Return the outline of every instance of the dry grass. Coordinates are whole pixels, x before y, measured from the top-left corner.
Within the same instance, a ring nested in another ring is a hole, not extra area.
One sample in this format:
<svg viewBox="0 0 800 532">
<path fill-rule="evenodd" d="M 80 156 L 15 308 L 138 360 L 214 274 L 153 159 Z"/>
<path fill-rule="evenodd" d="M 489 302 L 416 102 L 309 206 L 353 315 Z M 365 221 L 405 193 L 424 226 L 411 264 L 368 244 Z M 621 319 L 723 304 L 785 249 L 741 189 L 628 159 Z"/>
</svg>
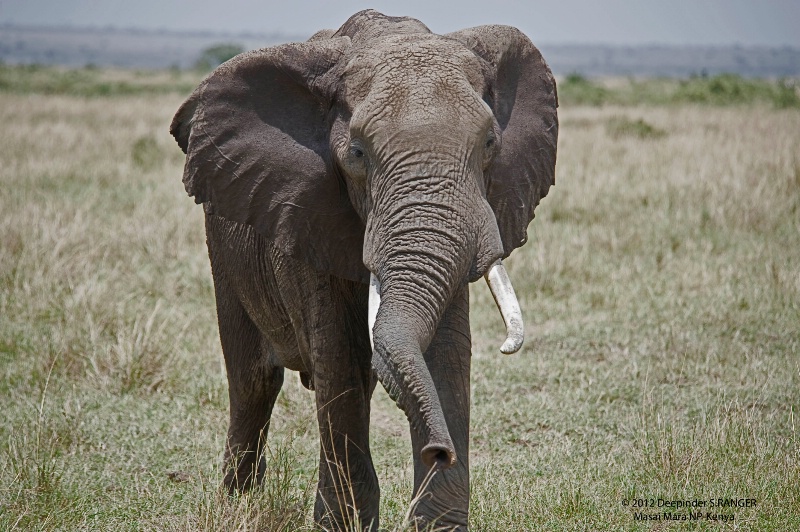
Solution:
<svg viewBox="0 0 800 532">
<path fill-rule="evenodd" d="M 757 507 L 737 509 L 735 526 L 702 521 L 701 527 L 746 530 L 800 529 L 800 444 L 794 419 L 800 405 L 800 113 L 795 109 L 676 107 L 563 107 L 557 185 L 537 212 L 529 244 L 507 262 L 527 319 L 528 342 L 520 355 L 501 356 L 502 325 L 484 285 L 472 287 L 473 326 L 472 523 L 475 530 L 640 530 L 651 526 L 634 520 L 623 498 L 756 498 Z M 166 131 L 181 95 L 92 99 L 0 93 L 0 412 L 0 529 L 30 529 L 295 530 L 310 527 L 318 453 L 313 399 L 295 377 L 289 377 L 276 407 L 270 445 L 268 482 L 264 489 L 232 500 L 217 494 L 228 406 L 200 210 L 184 193 L 180 182 L 182 155 Z M 379 388 L 374 403 L 373 453 L 382 488 L 382 523 L 401 529 L 413 483 L 405 418 Z"/>
<path fill-rule="evenodd" d="M 674 108 L 564 108 L 557 185 L 536 215 L 527 249 L 508 261 L 512 279 L 528 279 L 528 284 L 517 283 L 528 324 L 528 342 L 519 357 L 501 360 L 490 348 L 500 340 L 485 290 L 473 289 L 473 322 L 478 340 L 474 401 L 478 418 L 473 449 L 476 455 L 475 502 L 485 508 L 475 520 L 481 530 L 502 522 L 505 530 L 526 530 L 535 525 L 550 529 L 633 529 L 650 525 L 632 522 L 631 509 L 621 507 L 623 498 L 707 499 L 721 497 L 750 497 L 759 500 L 757 509 L 735 510 L 738 530 L 794 529 L 799 521 L 800 450 L 794 421 L 800 376 L 800 160 L 800 113 L 765 109 L 715 109 L 695 106 Z M 659 137 L 611 134 L 608 124 L 640 122 L 665 133 Z M 494 481 L 503 470 L 514 479 L 504 497 L 516 505 L 493 503 Z"/>
</svg>

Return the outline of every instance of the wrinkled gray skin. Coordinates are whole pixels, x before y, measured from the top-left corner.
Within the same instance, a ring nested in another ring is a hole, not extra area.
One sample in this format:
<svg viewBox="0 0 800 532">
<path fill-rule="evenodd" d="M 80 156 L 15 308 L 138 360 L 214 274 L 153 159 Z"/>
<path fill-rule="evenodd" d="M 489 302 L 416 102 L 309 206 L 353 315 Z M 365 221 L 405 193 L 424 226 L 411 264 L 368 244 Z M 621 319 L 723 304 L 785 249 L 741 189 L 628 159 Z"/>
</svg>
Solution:
<svg viewBox="0 0 800 532">
<path fill-rule="evenodd" d="M 368 446 L 370 400 L 377 378 L 409 419 L 415 463 L 415 495 L 432 466 L 437 471 L 414 512 L 420 523 L 466 530 L 469 498 L 468 437 L 470 402 L 469 374 L 471 353 L 467 283 L 478 279 L 496 261 L 524 243 L 533 210 L 553 183 L 558 125 L 555 86 L 550 70 L 528 39 L 513 27 L 483 26 L 438 37 L 416 19 L 391 17 L 365 10 L 351 17 L 338 31 L 321 31 L 308 41 L 245 53 L 222 65 L 203 82 L 176 114 L 170 130 L 187 155 L 184 182 L 188 192 L 205 208 L 208 245 L 214 280 L 221 341 L 228 374 L 230 409 L 225 484 L 230 490 L 245 489 L 260 480 L 266 464 L 260 454 L 285 367 L 300 372 L 303 383 L 315 391 L 322 451 L 314 519 L 328 530 L 352 526 L 355 506 L 362 527 L 378 529 L 379 489 Z M 371 272 L 380 280 L 382 301 L 374 328 L 374 353 L 367 331 L 367 283 Z"/>
</svg>

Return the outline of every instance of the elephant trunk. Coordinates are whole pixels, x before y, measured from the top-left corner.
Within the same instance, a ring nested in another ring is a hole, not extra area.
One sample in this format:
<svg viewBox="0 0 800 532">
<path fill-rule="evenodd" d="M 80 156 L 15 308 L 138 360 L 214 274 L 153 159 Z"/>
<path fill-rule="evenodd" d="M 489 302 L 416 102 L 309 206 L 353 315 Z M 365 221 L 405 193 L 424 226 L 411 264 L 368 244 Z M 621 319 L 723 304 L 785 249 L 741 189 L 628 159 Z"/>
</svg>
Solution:
<svg viewBox="0 0 800 532">
<path fill-rule="evenodd" d="M 424 443 L 420 458 L 425 467 L 448 468 L 455 464 L 457 459 L 437 391 L 423 355 L 433 337 L 440 319 L 458 282 L 429 272 L 425 274 L 420 271 L 434 267 L 430 265 L 413 272 L 385 269 L 381 283 L 373 273 L 371 277 L 369 319 L 373 344 L 373 367 L 388 393 L 408 417 L 411 429 Z M 420 267 L 420 256 L 403 258 L 398 256 L 393 262 L 406 265 L 413 261 Z M 450 268 L 440 267 L 435 270 L 442 274 Z"/>
<path fill-rule="evenodd" d="M 455 447 L 450 435 L 435 386 L 423 357 L 423 351 L 418 341 L 406 333 L 407 319 L 402 311 L 392 310 L 383 308 L 378 311 L 379 316 L 374 329 L 373 367 L 388 393 L 408 417 L 411 431 L 421 437 L 422 441 L 426 442 L 420 453 L 420 459 L 427 468 L 437 468 L 446 469 L 454 465 L 457 459 Z"/>
<path fill-rule="evenodd" d="M 392 187 L 383 188 L 377 185 L 374 191 L 375 206 L 368 220 L 364 251 L 365 265 L 371 270 L 369 321 L 373 351 L 373 366 L 381 383 L 409 420 L 411 429 L 423 443 L 420 458 L 425 467 L 449 468 L 456 463 L 457 458 L 437 390 L 425 361 L 424 355 L 455 292 L 469 280 L 475 280 L 485 273 L 495 286 L 494 292 L 508 294 L 508 287 L 495 281 L 504 271 L 501 266 L 489 269 L 502 256 L 503 250 L 493 212 L 477 186 L 478 179 L 457 178 L 454 174 L 430 172 L 428 167 L 393 175 Z M 521 341 L 520 319 L 516 311 L 503 312 L 511 339 L 503 349 L 517 350 Z M 512 308 L 517 299 L 495 295 L 501 308 Z"/>
<path fill-rule="evenodd" d="M 455 448 L 448 431 L 436 389 L 423 357 L 423 349 L 420 340 L 430 336 L 425 334 L 412 338 L 407 334 L 406 329 L 410 322 L 403 312 L 384 309 L 378 322 L 378 316 L 381 309 L 381 284 L 373 273 L 370 279 L 368 311 L 369 336 L 373 351 L 373 367 L 390 396 L 407 415 L 412 429 L 428 443 L 421 450 L 421 461 L 427 467 L 448 468 L 455 464 L 457 459 Z M 500 351 L 507 354 L 516 352 L 521 346 L 523 339 L 521 313 L 514 291 L 502 262 L 498 260 L 485 275 L 488 284 L 507 327 L 507 338 Z M 416 327 L 417 332 L 425 329 Z"/>
<path fill-rule="evenodd" d="M 475 254 L 476 243 L 464 227 L 445 227 L 442 222 L 421 227 L 416 224 L 419 218 L 430 221 L 434 215 L 420 207 L 404 211 L 415 213 L 393 223 L 390 230 L 368 244 L 375 252 L 370 254 L 372 270 L 369 317 L 373 343 L 373 366 L 379 379 L 391 397 L 406 414 L 412 431 L 423 443 L 419 458 L 426 467 L 450 468 L 457 460 L 455 448 L 449 432 L 435 384 L 423 357 L 437 329 L 440 320 L 456 289 L 464 284 Z"/>
<path fill-rule="evenodd" d="M 517 352 L 521 347 L 524 340 L 524 328 L 521 310 L 514 289 L 502 260 L 498 260 L 484 276 L 506 326 L 507 334 L 506 339 L 499 350 L 505 354 L 512 354 Z M 368 311 L 368 324 L 370 343 L 374 352 L 374 345 L 373 330 L 380 305 L 380 283 L 375 276 L 371 274 L 370 281 Z"/>
</svg>

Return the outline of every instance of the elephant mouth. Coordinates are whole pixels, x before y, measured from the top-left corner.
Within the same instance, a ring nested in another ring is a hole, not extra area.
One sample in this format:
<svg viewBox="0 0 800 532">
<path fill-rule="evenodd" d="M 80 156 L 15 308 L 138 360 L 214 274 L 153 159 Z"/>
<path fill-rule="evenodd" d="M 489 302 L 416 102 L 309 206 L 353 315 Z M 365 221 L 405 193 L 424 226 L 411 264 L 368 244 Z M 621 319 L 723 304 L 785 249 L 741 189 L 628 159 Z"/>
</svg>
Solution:
<svg viewBox="0 0 800 532">
<path fill-rule="evenodd" d="M 503 354 L 512 354 L 517 352 L 522 346 L 524 339 L 524 326 L 520 307 L 514 289 L 502 260 L 497 260 L 489 269 L 484 276 L 506 327 L 506 339 L 499 349 Z M 380 288 L 380 282 L 373 272 L 370 277 L 368 304 L 368 322 L 370 342 L 374 352 L 374 342 L 373 331 L 381 301 Z"/>
</svg>

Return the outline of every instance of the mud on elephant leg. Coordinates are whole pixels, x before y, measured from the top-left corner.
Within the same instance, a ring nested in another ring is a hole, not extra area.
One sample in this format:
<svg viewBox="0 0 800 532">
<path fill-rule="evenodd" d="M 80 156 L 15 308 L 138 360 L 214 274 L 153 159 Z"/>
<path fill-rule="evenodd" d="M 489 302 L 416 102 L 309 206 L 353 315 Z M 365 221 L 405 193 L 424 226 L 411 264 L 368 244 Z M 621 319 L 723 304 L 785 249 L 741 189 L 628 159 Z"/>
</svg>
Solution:
<svg viewBox="0 0 800 532">
<path fill-rule="evenodd" d="M 451 468 L 437 471 L 428 479 L 430 471 L 419 458 L 424 441 L 412 431 L 412 443 L 415 460 L 414 483 L 414 495 L 419 501 L 414 511 L 420 530 L 432 524 L 434 529 L 467 530 L 469 503 L 469 441 L 471 341 L 469 323 L 469 288 L 465 285 L 457 291 L 438 326 L 437 331 L 424 356 L 442 406 L 448 429 L 456 450 L 457 462 Z"/>
</svg>

